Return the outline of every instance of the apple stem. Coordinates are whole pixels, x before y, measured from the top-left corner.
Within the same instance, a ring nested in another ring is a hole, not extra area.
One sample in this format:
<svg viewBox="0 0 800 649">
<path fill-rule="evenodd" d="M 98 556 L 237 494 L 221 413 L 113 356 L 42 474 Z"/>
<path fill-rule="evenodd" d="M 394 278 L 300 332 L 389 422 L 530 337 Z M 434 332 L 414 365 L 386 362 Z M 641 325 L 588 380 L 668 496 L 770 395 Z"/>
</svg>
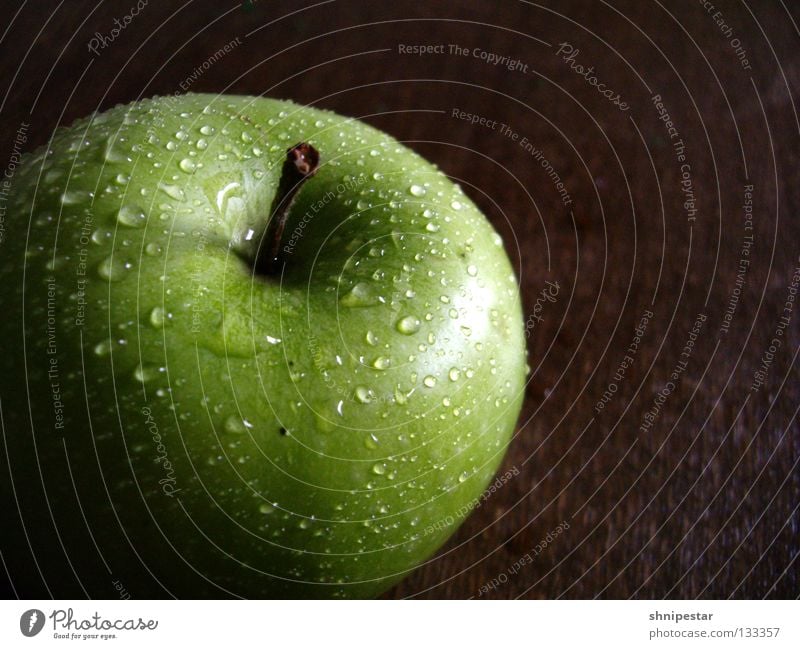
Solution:
<svg viewBox="0 0 800 649">
<path fill-rule="evenodd" d="M 290 210 L 303 183 L 314 175 L 318 171 L 320 159 L 319 152 L 309 143 L 301 142 L 288 149 L 282 168 L 279 185 L 270 210 L 271 216 L 265 235 L 266 243 L 269 247 L 267 255 L 259 255 L 256 264 L 256 271 L 267 274 L 276 274 L 282 267 L 284 261 L 281 251 L 281 241 Z"/>
</svg>

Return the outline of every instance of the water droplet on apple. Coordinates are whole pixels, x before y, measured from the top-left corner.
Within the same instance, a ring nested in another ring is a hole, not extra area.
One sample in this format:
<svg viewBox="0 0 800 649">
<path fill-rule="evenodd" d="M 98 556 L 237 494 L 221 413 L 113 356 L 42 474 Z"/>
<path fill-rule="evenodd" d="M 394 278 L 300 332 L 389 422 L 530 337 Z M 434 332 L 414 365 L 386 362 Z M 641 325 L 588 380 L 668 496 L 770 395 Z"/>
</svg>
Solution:
<svg viewBox="0 0 800 649">
<path fill-rule="evenodd" d="M 168 317 L 163 308 L 158 306 L 154 307 L 150 313 L 149 320 L 152 326 L 159 329 L 164 327 L 165 324 Z"/>
<path fill-rule="evenodd" d="M 450 205 L 452 209 L 456 210 L 460 210 L 463 206 L 462 203 L 457 200 L 453 200 Z"/>
<path fill-rule="evenodd" d="M 226 433 L 237 435 L 243 435 L 248 429 L 252 429 L 253 425 L 247 420 L 242 418 L 237 415 L 230 415 L 225 420 L 223 426 Z"/>
<path fill-rule="evenodd" d="M 130 162 L 130 157 L 122 151 L 116 140 L 110 138 L 107 143 L 104 152 L 104 159 L 109 162 L 115 163 L 124 162 Z"/>
<path fill-rule="evenodd" d="M 185 196 L 183 189 L 176 185 L 169 184 L 165 183 L 159 183 L 158 188 L 170 197 L 176 200 L 183 200 Z"/>
<path fill-rule="evenodd" d="M 454 367 L 452 367 L 449 372 L 448 375 L 449 379 L 454 382 L 457 381 L 460 377 L 460 370 Z"/>
<path fill-rule="evenodd" d="M 420 185 L 412 184 L 409 188 L 409 192 L 416 197 L 420 197 L 426 194 L 426 189 Z"/>
<path fill-rule="evenodd" d="M 149 256 L 160 256 L 162 253 L 162 249 L 160 245 L 152 242 L 145 245 L 145 253 Z"/>
<path fill-rule="evenodd" d="M 461 483 L 465 482 L 469 476 L 467 472 L 465 471 L 460 474 L 458 478 L 458 482 Z"/>
<path fill-rule="evenodd" d="M 258 509 L 261 514 L 270 514 L 274 512 L 275 508 L 272 504 L 268 503 L 262 503 L 259 507 Z"/>
<path fill-rule="evenodd" d="M 366 448 L 374 450 L 378 447 L 379 441 L 377 437 L 373 434 L 369 434 L 365 439 L 364 444 Z"/>
<path fill-rule="evenodd" d="M 46 269 L 50 271 L 55 271 L 64 266 L 67 260 L 66 258 L 62 257 L 55 257 L 48 260 L 45 265 Z"/>
<path fill-rule="evenodd" d="M 367 307 L 372 306 L 376 303 L 376 299 L 374 298 L 368 285 L 363 282 L 359 282 L 351 289 L 346 293 L 342 295 L 339 301 L 342 306 L 349 308 Z"/>
<path fill-rule="evenodd" d="M 391 364 L 391 360 L 387 357 L 379 356 L 374 360 L 373 365 L 374 368 L 380 370 L 385 370 L 389 368 Z"/>
<path fill-rule="evenodd" d="M 139 364 L 135 369 L 133 375 L 136 380 L 140 382 L 145 383 L 156 379 L 160 371 L 160 368 L 154 366 L 150 366 Z"/>
<path fill-rule="evenodd" d="M 477 267 L 474 265 L 469 265 L 467 268 L 467 272 L 470 276 L 474 277 L 477 275 L 478 271 Z"/>
<path fill-rule="evenodd" d="M 112 345 L 110 340 L 106 339 L 96 344 L 93 349 L 95 355 L 100 356 L 105 356 L 109 354 L 111 350 Z"/>
<path fill-rule="evenodd" d="M 117 220 L 121 225 L 134 228 L 142 227 L 146 221 L 146 215 L 141 207 L 134 205 L 123 205 L 120 209 L 117 215 Z"/>
<path fill-rule="evenodd" d="M 386 467 L 385 463 L 382 463 L 378 462 L 380 463 L 375 463 L 372 467 L 372 472 L 377 475 L 384 475 L 386 472 Z"/>
<path fill-rule="evenodd" d="M 213 126 L 207 125 L 202 125 L 199 130 L 201 134 L 205 135 L 209 135 L 213 134 L 215 130 Z"/>
<path fill-rule="evenodd" d="M 373 400 L 374 394 L 372 390 L 362 385 L 355 387 L 355 399 L 361 403 L 368 404 Z"/>
<path fill-rule="evenodd" d="M 423 380 L 423 384 L 427 387 L 429 388 L 433 388 L 435 386 L 437 381 L 435 377 L 431 375 L 427 375 Z"/>
<path fill-rule="evenodd" d="M 73 205 L 78 204 L 92 197 L 91 193 L 74 190 L 67 190 L 61 194 L 60 200 L 63 205 Z"/>
<path fill-rule="evenodd" d="M 126 273 L 127 265 L 112 256 L 109 256 L 100 263 L 97 270 L 99 276 L 102 278 L 112 282 L 122 280 Z"/>
<path fill-rule="evenodd" d="M 405 335 L 411 335 L 419 331 L 420 325 L 420 320 L 414 316 L 408 314 L 397 321 L 396 326 L 397 331 Z"/>
<path fill-rule="evenodd" d="M 183 158 L 179 163 L 179 168 L 186 173 L 192 173 L 197 170 L 197 165 L 194 161 L 189 158 Z"/>
</svg>

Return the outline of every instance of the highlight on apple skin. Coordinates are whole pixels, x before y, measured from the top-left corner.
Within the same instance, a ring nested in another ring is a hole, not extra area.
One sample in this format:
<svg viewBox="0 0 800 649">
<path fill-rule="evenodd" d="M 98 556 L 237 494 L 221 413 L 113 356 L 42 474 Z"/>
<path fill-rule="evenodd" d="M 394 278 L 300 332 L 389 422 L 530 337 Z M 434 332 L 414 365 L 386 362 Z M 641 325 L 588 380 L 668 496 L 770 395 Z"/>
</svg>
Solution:
<svg viewBox="0 0 800 649">
<path fill-rule="evenodd" d="M 433 555 L 478 501 L 502 460 L 521 407 L 527 366 L 518 284 L 500 238 L 470 199 L 437 168 L 389 136 L 357 120 L 271 98 L 196 94 L 139 101 L 88 117 L 56 131 L 48 145 L 28 155 L 16 173 L 10 192 L 0 264 L 2 302 L 0 380 L 4 441 L 4 560 L 30 566 L 21 596 L 115 597 L 118 582 L 134 597 L 374 597 Z M 266 273 L 258 261 L 270 246 L 271 223 L 288 149 L 307 142 L 320 154 L 319 168 L 287 198 L 279 264 Z"/>
</svg>

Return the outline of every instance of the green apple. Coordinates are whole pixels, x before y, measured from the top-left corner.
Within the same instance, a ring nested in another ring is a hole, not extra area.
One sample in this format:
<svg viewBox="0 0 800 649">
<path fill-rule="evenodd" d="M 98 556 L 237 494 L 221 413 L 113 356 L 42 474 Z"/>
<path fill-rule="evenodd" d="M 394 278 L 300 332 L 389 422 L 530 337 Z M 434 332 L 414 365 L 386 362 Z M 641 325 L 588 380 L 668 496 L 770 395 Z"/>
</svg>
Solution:
<svg viewBox="0 0 800 649">
<path fill-rule="evenodd" d="M 122 588 L 133 597 L 371 597 L 379 594 L 437 551 L 478 501 L 502 459 L 521 407 L 527 367 L 518 285 L 500 238 L 474 204 L 443 173 L 389 136 L 359 121 L 287 102 L 261 98 L 198 94 L 141 101 L 86 118 L 56 132 L 47 146 L 29 155 L 15 172 L 9 193 L 0 261 L 3 306 L 0 387 L 7 474 L 3 556 L 22 594 L 109 597 Z M 321 157 L 315 174 L 287 182 L 287 151 L 302 141 Z M 270 250 L 278 250 L 277 263 L 262 263 Z"/>
</svg>

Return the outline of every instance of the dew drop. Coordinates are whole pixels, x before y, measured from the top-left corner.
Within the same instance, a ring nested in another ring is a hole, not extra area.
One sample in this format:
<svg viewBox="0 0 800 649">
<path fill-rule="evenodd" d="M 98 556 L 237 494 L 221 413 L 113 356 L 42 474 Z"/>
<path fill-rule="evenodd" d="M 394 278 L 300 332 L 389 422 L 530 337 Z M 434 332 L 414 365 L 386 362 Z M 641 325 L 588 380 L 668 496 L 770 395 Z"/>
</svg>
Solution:
<svg viewBox="0 0 800 649">
<path fill-rule="evenodd" d="M 145 253 L 149 256 L 160 256 L 162 253 L 162 249 L 160 245 L 155 243 L 150 242 L 145 247 Z"/>
<path fill-rule="evenodd" d="M 435 386 L 437 381 L 435 377 L 431 375 L 427 375 L 423 380 L 423 384 L 427 387 L 432 388 Z"/>
<path fill-rule="evenodd" d="M 426 194 L 425 188 L 419 185 L 413 184 L 409 187 L 409 191 L 413 196 L 420 197 Z"/>
<path fill-rule="evenodd" d="M 453 200 L 450 205 L 451 205 L 451 208 L 455 210 L 459 210 L 463 207 L 462 203 L 456 200 Z"/>
<path fill-rule="evenodd" d="M 467 268 L 467 272 L 469 276 L 475 277 L 476 276 L 478 271 L 476 266 L 474 265 L 469 265 Z"/>
<path fill-rule="evenodd" d="M 263 514 L 269 514 L 274 513 L 275 509 L 273 505 L 269 503 L 262 503 L 258 508 L 260 513 Z"/>
<path fill-rule="evenodd" d="M 383 463 L 375 463 L 372 467 L 372 472 L 377 475 L 384 475 L 386 471 L 386 465 Z"/>
<path fill-rule="evenodd" d="M 448 376 L 450 380 L 451 381 L 455 382 L 456 380 L 457 382 L 460 377 L 460 370 L 454 367 L 452 367 L 449 371 Z"/>
<path fill-rule="evenodd" d="M 379 443 L 378 439 L 375 435 L 371 433 L 365 438 L 364 443 L 365 447 L 373 450 L 377 448 Z"/>
</svg>

